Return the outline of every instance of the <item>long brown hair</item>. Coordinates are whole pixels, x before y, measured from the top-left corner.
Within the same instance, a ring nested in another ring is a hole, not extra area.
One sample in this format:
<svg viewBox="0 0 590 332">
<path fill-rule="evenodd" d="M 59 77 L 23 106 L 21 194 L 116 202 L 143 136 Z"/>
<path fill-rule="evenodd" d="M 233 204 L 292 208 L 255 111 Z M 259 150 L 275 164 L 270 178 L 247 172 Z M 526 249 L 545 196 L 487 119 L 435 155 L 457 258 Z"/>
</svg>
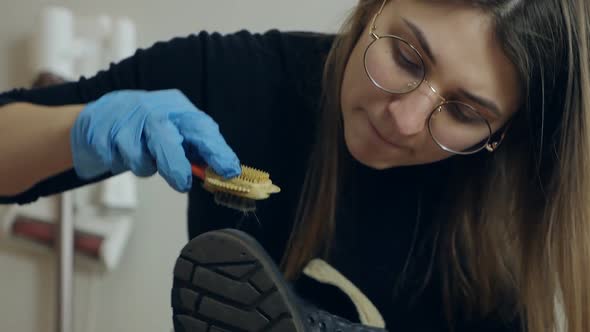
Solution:
<svg viewBox="0 0 590 332">
<path fill-rule="evenodd" d="M 463 313 L 477 318 L 499 312 L 506 321 L 520 317 L 524 331 L 554 331 L 562 312 L 565 329 L 574 332 L 590 332 L 590 108 L 590 6 L 586 0 L 475 0 L 463 2 L 489 12 L 494 17 L 498 39 L 517 68 L 522 79 L 525 101 L 521 110 L 515 115 L 508 135 L 501 148 L 489 157 L 450 158 L 456 173 L 449 176 L 449 201 L 443 202 L 433 234 L 437 270 L 441 275 L 443 296 L 450 326 L 459 306 Z M 338 179 L 344 168 L 343 155 L 344 144 L 340 104 L 340 87 L 347 61 L 360 35 L 380 5 L 382 0 L 360 0 L 337 35 L 325 65 L 323 85 L 323 113 L 305 184 L 295 226 L 282 265 L 287 278 L 295 279 L 309 259 L 328 254 L 335 226 L 334 219 L 339 187 Z"/>
</svg>

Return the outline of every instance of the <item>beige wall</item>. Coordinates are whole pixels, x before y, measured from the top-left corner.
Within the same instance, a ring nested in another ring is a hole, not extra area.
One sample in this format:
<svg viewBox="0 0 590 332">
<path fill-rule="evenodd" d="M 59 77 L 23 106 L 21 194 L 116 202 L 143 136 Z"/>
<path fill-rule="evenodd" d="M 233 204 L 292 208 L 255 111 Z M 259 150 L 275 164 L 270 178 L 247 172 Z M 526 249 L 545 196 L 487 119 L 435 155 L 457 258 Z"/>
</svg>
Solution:
<svg viewBox="0 0 590 332">
<path fill-rule="evenodd" d="M 65 5 L 80 14 L 91 15 L 100 13 L 129 16 L 138 26 L 140 47 L 148 46 L 156 41 L 203 30 L 229 32 L 244 28 L 259 32 L 271 28 L 324 31 L 335 31 L 344 15 L 357 0 L 199 0 L 195 1 L 179 0 L 158 1 L 134 0 L 80 0 L 74 1 L 58 0 L 52 1 L 36 0 L 0 0 L 0 91 L 19 86 L 28 86 L 33 78 L 27 67 L 27 40 L 39 9 L 46 4 Z M 140 203 L 132 235 L 119 268 L 110 274 L 96 274 L 81 268 L 77 269 L 75 280 L 75 331 L 89 332 L 94 331 L 169 331 L 171 327 L 169 301 L 169 290 L 171 283 L 171 270 L 178 251 L 186 241 L 185 218 L 186 201 L 184 196 L 171 191 L 159 177 L 139 181 Z M 55 288 L 54 257 L 50 254 L 40 255 L 34 251 L 24 251 L 0 241 L 0 331 L 27 332 L 54 331 Z"/>
</svg>

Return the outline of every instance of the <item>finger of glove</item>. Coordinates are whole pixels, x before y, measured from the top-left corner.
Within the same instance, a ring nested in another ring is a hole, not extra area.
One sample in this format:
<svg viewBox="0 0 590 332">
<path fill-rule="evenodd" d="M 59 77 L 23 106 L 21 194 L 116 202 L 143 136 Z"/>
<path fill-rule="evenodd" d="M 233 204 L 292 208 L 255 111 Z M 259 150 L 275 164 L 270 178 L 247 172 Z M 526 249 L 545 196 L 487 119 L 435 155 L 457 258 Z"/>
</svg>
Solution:
<svg viewBox="0 0 590 332">
<path fill-rule="evenodd" d="M 170 121 L 163 121 L 152 125 L 146 125 L 145 137 L 148 149 L 155 160 L 158 171 L 163 178 L 176 190 L 182 192 L 187 192 L 192 185 L 192 177 L 191 166 L 182 147 L 183 138 L 176 127 Z"/>
<path fill-rule="evenodd" d="M 134 174 L 141 177 L 145 177 L 150 176 L 157 172 L 157 166 L 155 161 L 147 147 L 146 140 L 143 134 L 144 131 L 142 119 L 138 119 L 134 125 L 129 125 L 121 127 L 115 135 L 114 141 L 113 145 L 115 149 L 112 154 L 113 156 L 113 169 L 116 166 L 123 170 L 129 169 Z"/>
<path fill-rule="evenodd" d="M 181 134 L 185 140 L 185 144 L 190 146 L 186 149 L 197 151 L 199 156 L 217 173 L 225 178 L 229 178 L 237 176 L 241 174 L 241 167 L 240 162 L 235 152 L 231 149 L 222 135 L 216 122 L 207 115 L 200 111 L 184 114 L 177 122 Z"/>
</svg>

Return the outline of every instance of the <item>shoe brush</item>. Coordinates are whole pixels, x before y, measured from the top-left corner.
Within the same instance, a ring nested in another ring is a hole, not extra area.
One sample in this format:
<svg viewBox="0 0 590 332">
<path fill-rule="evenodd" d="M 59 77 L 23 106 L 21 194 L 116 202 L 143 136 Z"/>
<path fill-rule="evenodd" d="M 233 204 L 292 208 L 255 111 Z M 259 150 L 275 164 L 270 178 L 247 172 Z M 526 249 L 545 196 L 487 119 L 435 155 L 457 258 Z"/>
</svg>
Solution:
<svg viewBox="0 0 590 332">
<path fill-rule="evenodd" d="M 269 173 L 250 167 L 242 165 L 241 167 L 242 171 L 240 175 L 230 179 L 226 179 L 214 172 L 210 167 L 201 165 L 192 165 L 192 173 L 203 180 L 203 188 L 213 194 L 216 203 L 242 212 L 254 212 L 256 209 L 256 201 L 266 199 L 272 194 L 280 192 L 280 188 L 271 182 Z"/>
</svg>

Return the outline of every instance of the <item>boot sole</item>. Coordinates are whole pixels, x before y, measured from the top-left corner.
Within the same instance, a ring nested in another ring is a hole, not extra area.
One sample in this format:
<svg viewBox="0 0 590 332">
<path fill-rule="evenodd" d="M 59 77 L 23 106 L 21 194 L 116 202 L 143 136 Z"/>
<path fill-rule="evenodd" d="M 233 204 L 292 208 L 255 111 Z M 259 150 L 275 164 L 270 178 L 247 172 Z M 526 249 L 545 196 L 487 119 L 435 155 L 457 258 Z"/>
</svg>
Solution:
<svg viewBox="0 0 590 332">
<path fill-rule="evenodd" d="M 200 331 L 213 332 L 231 331 L 242 332 L 305 332 L 299 301 L 285 280 L 274 262 L 258 242 L 246 233 L 232 229 L 225 229 L 201 234 L 193 239 L 183 248 L 174 268 L 174 278 L 171 299 L 175 332 L 196 332 Z"/>
</svg>

